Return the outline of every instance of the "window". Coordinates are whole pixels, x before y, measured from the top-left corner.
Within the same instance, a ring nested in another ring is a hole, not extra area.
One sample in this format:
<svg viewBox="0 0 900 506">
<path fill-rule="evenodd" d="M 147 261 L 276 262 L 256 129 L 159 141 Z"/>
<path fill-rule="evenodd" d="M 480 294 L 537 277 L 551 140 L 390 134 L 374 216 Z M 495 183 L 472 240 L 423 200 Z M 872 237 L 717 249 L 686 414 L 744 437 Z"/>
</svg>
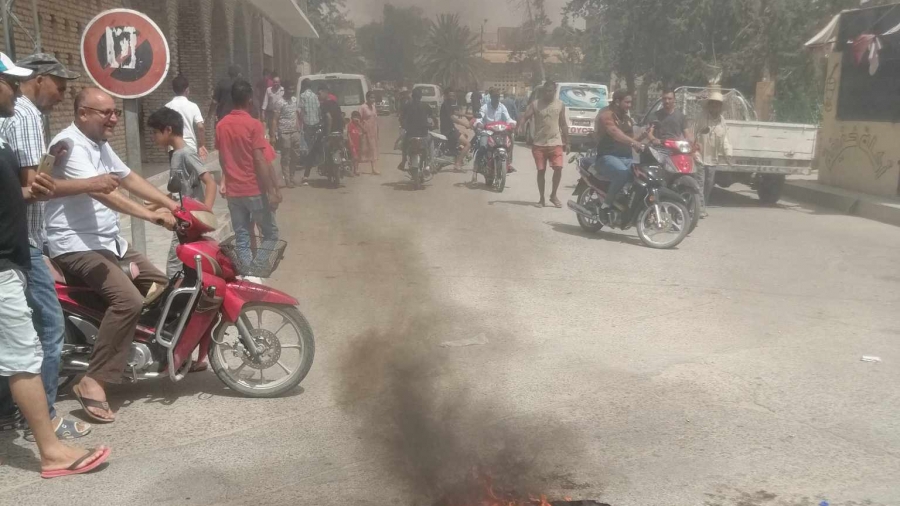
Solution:
<svg viewBox="0 0 900 506">
<path fill-rule="evenodd" d="M 843 13 L 838 41 L 842 41 L 835 49 L 842 52 L 842 61 L 837 116 L 839 120 L 852 121 L 900 122 L 900 36 L 894 35 L 881 38 L 883 46 L 879 54 L 880 65 L 875 75 L 871 75 L 867 48 L 860 62 L 856 61 L 852 41 L 865 34 L 882 34 L 900 23 L 900 5 L 854 11 Z"/>
<path fill-rule="evenodd" d="M 329 79 L 321 82 L 326 83 L 329 88 L 330 92 L 337 96 L 339 106 L 361 106 L 364 102 L 363 86 L 361 79 Z"/>
<path fill-rule="evenodd" d="M 423 86 L 421 87 L 415 88 L 421 90 L 423 98 L 424 97 L 433 97 L 437 96 L 435 88 L 430 86 Z"/>
</svg>

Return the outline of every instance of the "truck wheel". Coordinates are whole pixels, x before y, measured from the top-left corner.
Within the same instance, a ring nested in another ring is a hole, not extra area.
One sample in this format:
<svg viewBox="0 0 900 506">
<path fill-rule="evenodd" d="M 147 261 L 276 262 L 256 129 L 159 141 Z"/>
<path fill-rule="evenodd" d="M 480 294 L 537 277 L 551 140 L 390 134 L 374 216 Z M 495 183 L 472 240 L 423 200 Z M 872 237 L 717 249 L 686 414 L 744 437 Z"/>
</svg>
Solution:
<svg viewBox="0 0 900 506">
<path fill-rule="evenodd" d="M 760 176 L 757 192 L 761 203 L 771 205 L 776 204 L 780 199 L 785 183 L 786 178 L 785 175 L 773 174 L 765 174 Z"/>
</svg>

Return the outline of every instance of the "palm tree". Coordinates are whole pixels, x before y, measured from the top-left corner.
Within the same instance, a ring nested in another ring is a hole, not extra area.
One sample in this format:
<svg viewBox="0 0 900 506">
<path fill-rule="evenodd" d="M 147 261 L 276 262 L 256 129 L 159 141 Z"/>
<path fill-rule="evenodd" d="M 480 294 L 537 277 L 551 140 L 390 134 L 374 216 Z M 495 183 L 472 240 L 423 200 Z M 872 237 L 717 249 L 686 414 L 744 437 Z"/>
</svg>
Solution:
<svg viewBox="0 0 900 506">
<path fill-rule="evenodd" d="M 423 78 L 430 82 L 460 89 L 476 81 L 476 74 L 479 63 L 478 55 L 480 48 L 477 36 L 471 33 L 470 29 L 461 25 L 459 14 L 440 14 L 435 22 L 431 23 L 425 43 L 421 53 L 420 66 Z"/>
</svg>

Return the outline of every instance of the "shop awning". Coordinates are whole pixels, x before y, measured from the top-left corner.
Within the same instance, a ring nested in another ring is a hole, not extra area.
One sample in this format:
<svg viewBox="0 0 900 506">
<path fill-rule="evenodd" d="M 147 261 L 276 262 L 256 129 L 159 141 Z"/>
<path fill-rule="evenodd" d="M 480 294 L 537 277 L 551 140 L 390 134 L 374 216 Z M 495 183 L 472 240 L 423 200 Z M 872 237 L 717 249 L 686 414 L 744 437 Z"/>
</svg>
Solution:
<svg viewBox="0 0 900 506">
<path fill-rule="evenodd" d="M 805 47 L 812 49 L 816 49 L 832 45 L 837 41 L 838 30 L 841 14 L 839 14 L 834 16 L 828 25 L 805 44 Z"/>
<path fill-rule="evenodd" d="M 274 23 L 293 37 L 306 38 L 318 38 L 320 37 L 307 16 L 300 7 L 295 0 L 248 0 L 258 9 Z"/>
</svg>

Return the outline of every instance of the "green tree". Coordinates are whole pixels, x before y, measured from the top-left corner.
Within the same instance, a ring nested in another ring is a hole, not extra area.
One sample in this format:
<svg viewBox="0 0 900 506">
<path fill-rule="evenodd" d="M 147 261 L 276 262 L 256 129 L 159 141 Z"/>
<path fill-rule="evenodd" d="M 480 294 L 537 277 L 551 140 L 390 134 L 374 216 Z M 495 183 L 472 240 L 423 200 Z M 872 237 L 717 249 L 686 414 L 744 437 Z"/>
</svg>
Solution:
<svg viewBox="0 0 900 506">
<path fill-rule="evenodd" d="M 480 44 L 478 36 L 474 35 L 469 28 L 461 25 L 459 14 L 440 14 L 435 22 L 431 23 L 422 52 L 421 62 L 421 75 L 424 80 L 444 86 L 460 89 L 475 82 L 479 61 Z"/>
<path fill-rule="evenodd" d="M 314 71 L 319 72 L 361 72 L 364 68 L 364 63 L 353 37 L 347 35 L 353 28 L 352 22 L 346 17 L 346 6 L 344 0 L 308 0 L 308 15 L 311 22 L 319 34 L 319 38 L 311 40 L 311 58 Z"/>
<path fill-rule="evenodd" d="M 510 62 L 519 64 L 523 72 L 538 74 L 540 82 L 546 81 L 547 75 L 545 64 L 547 57 L 545 46 L 551 21 L 545 11 L 545 0 L 509 0 L 510 4 L 524 14 L 524 22 L 521 27 L 519 40 L 509 57 Z"/>
<path fill-rule="evenodd" d="M 357 30 L 357 39 L 370 69 L 377 73 L 381 80 L 400 82 L 415 80 L 418 76 L 417 61 L 428 33 L 429 22 L 420 7 L 399 8 L 387 3 L 383 9 L 383 21 L 364 25 Z"/>
</svg>

